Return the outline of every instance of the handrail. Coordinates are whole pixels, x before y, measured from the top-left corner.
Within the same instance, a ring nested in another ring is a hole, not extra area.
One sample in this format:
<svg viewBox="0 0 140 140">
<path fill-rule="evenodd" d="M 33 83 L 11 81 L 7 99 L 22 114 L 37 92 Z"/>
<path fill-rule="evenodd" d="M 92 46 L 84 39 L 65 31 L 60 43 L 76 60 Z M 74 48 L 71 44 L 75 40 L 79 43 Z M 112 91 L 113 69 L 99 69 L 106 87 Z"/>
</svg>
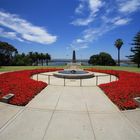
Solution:
<svg viewBox="0 0 140 140">
<path fill-rule="evenodd" d="M 112 82 L 112 76 L 113 76 L 115 75 L 107 74 L 105 75 L 95 75 L 96 81 L 96 85 L 97 87 L 98 83 L 100 77 L 110 76 L 110 77 L 109 81 Z M 48 85 L 52 84 L 51 83 L 51 78 L 50 77 L 55 75 L 49 74 L 38 73 L 37 76 L 37 82 L 39 78 L 39 75 L 48 76 Z M 66 77 L 64 76 L 61 78 L 64 80 L 64 84 L 62 85 L 66 86 Z M 81 78 L 79 79 L 78 80 L 80 80 L 80 87 L 82 87 L 82 80 L 84 79 Z M 118 79 L 118 77 L 116 77 L 116 82 Z M 77 79 L 75 77 L 75 80 L 77 80 Z M 94 77 L 93 76 L 93 78 L 94 78 Z"/>
</svg>

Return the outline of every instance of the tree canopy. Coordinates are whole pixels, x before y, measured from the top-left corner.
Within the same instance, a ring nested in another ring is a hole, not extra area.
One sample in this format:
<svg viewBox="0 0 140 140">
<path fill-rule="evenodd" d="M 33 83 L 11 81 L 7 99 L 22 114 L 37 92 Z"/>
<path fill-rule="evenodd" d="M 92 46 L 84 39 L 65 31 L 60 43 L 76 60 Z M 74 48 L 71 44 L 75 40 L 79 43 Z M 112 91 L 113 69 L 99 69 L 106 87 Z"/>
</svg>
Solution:
<svg viewBox="0 0 140 140">
<path fill-rule="evenodd" d="M 100 54 L 92 55 L 89 60 L 89 62 L 88 60 L 89 64 L 95 65 L 99 65 L 110 66 L 116 65 L 115 61 L 113 59 L 110 54 L 109 54 L 105 52 L 101 52 Z"/>
<path fill-rule="evenodd" d="M 9 43 L 0 41 L 0 65 L 11 65 L 12 64 L 12 60 L 13 58 L 18 52 L 16 48 L 10 44 Z"/>
<path fill-rule="evenodd" d="M 122 45 L 124 44 L 122 39 L 117 39 L 115 42 L 114 46 L 115 44 L 115 46 L 118 50 L 118 66 L 120 66 L 120 50 Z"/>
<path fill-rule="evenodd" d="M 120 49 L 123 44 L 123 43 L 122 39 L 118 39 L 116 40 L 114 45 L 115 45 L 117 49 Z"/>
<path fill-rule="evenodd" d="M 41 64 L 43 67 L 43 65 L 45 62 L 47 66 L 48 65 L 48 61 L 52 59 L 51 58 L 50 54 L 46 53 L 30 52 L 27 54 L 24 53 L 20 54 L 18 52 L 16 48 L 10 44 L 6 42 L 1 42 L 0 40 L 0 66 L 7 65 L 25 66 L 30 65 L 37 65 Z"/>
<path fill-rule="evenodd" d="M 134 47 L 131 47 L 131 51 L 133 54 L 127 57 L 131 59 L 130 60 L 138 65 L 139 68 L 140 66 L 140 32 L 138 32 L 134 37 L 133 39 L 133 43 L 130 44 Z"/>
<path fill-rule="evenodd" d="M 30 52 L 27 54 L 23 54 L 25 53 L 19 54 L 17 54 L 13 59 L 13 65 L 21 66 L 23 65 L 27 66 L 28 65 L 35 65 L 33 66 L 37 65 L 35 66 L 41 65 L 43 66 L 44 64 L 48 65 L 48 61 L 51 60 L 51 56 L 47 53 L 42 53 L 34 52 Z"/>
</svg>

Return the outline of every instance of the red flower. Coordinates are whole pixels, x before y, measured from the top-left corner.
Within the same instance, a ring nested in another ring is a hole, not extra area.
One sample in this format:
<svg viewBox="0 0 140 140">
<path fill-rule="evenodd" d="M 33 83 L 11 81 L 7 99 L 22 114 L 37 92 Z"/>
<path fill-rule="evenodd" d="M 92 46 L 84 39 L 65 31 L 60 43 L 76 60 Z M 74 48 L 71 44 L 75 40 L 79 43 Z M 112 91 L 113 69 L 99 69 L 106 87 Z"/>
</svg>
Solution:
<svg viewBox="0 0 140 140">
<path fill-rule="evenodd" d="M 28 70 L 13 72 L 6 73 L 0 74 L 0 89 L 2 93 L 1 95 L 0 93 L 0 98 L 1 98 L 5 95 L 9 93 L 12 93 L 16 95 L 10 100 L 10 104 L 21 105 L 25 105 L 37 94 L 44 88 L 47 86 L 47 83 L 45 83 L 41 81 L 36 81 L 30 78 L 33 75 L 38 73 L 49 72 L 59 70 L 54 68 L 52 69 L 46 69 L 32 70 Z"/>
<path fill-rule="evenodd" d="M 102 84 L 98 86 L 106 93 L 106 94 L 119 108 L 123 110 L 124 109 L 133 109 L 137 107 L 137 105 L 133 98 L 136 97 L 140 97 L 140 74 L 138 73 L 127 72 L 123 71 L 107 70 L 88 69 L 87 69 L 86 70 L 97 72 L 105 73 L 117 76 L 119 79 L 118 81 L 110 82 L 112 83 Z"/>
</svg>

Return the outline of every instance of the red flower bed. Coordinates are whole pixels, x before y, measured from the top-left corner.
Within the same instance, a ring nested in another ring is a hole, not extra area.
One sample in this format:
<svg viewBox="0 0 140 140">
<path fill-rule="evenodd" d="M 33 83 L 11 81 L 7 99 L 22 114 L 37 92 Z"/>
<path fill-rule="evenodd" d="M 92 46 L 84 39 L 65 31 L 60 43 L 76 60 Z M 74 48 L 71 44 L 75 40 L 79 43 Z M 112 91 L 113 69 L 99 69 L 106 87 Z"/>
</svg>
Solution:
<svg viewBox="0 0 140 140">
<path fill-rule="evenodd" d="M 135 109 L 137 106 L 136 102 L 132 99 L 135 97 L 140 97 L 140 74 L 136 73 L 122 71 L 108 70 L 103 70 L 91 69 L 87 69 L 90 71 L 105 73 L 117 76 L 120 79 L 116 81 L 110 83 L 104 84 L 99 85 L 99 86 L 106 94 L 119 108 L 123 110 L 126 109 Z"/>
<path fill-rule="evenodd" d="M 39 73 L 45 72 L 49 72 L 59 70 L 54 68 L 52 69 L 28 70 L 13 72 L 6 73 L 0 74 L 0 88 L 1 92 L 0 97 L 1 98 L 5 95 L 9 93 L 12 93 L 16 95 L 11 99 L 9 103 L 11 104 L 20 105 L 25 105 L 37 94 L 44 88 L 47 86 L 47 83 L 45 83 L 41 81 L 36 81 L 30 78 L 33 75 Z"/>
</svg>

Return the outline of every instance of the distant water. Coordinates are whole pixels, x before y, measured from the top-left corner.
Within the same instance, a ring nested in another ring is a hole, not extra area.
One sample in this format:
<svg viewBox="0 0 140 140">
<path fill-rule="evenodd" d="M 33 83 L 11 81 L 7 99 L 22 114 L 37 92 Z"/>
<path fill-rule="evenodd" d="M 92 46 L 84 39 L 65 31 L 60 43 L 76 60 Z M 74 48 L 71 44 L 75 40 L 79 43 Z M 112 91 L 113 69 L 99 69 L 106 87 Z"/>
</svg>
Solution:
<svg viewBox="0 0 140 140">
<path fill-rule="evenodd" d="M 48 66 L 63 66 L 68 64 L 69 63 L 71 62 L 50 62 L 49 61 Z M 83 62 L 80 64 L 87 66 L 89 65 L 88 62 Z M 45 63 L 44 65 L 46 65 Z"/>
<path fill-rule="evenodd" d="M 60 66 L 67 65 L 67 63 L 65 62 L 50 62 L 49 61 L 48 66 Z"/>
<path fill-rule="evenodd" d="M 124 63 L 120 63 L 120 66 L 128 67 L 132 67 L 136 66 L 136 64 L 132 64 Z"/>
<path fill-rule="evenodd" d="M 50 61 L 48 64 L 48 66 L 62 66 L 66 65 L 72 61 L 61 61 L 63 60 L 59 61 L 58 60 L 56 61 Z M 84 60 L 86 61 L 80 62 L 82 61 L 77 61 L 79 64 L 79 62 L 83 65 L 88 66 L 88 64 L 89 66 L 88 61 Z M 46 66 L 46 63 L 44 63 L 44 66 Z"/>
<path fill-rule="evenodd" d="M 58 61 L 60 60 L 52 60 L 54 61 L 50 61 L 48 64 L 48 66 L 64 66 L 71 62 L 70 60 L 68 61 L 64 60 L 64 61 L 62 60 Z M 129 62 L 129 64 L 124 62 L 119 65 L 121 66 L 132 67 L 137 65 L 134 64 L 130 64 Z M 77 62 L 79 63 L 79 61 L 82 65 L 86 66 L 90 66 L 90 64 L 88 64 L 88 60 L 83 60 L 82 63 L 79 59 Z M 46 63 L 44 63 L 44 66 L 46 66 Z"/>
</svg>

